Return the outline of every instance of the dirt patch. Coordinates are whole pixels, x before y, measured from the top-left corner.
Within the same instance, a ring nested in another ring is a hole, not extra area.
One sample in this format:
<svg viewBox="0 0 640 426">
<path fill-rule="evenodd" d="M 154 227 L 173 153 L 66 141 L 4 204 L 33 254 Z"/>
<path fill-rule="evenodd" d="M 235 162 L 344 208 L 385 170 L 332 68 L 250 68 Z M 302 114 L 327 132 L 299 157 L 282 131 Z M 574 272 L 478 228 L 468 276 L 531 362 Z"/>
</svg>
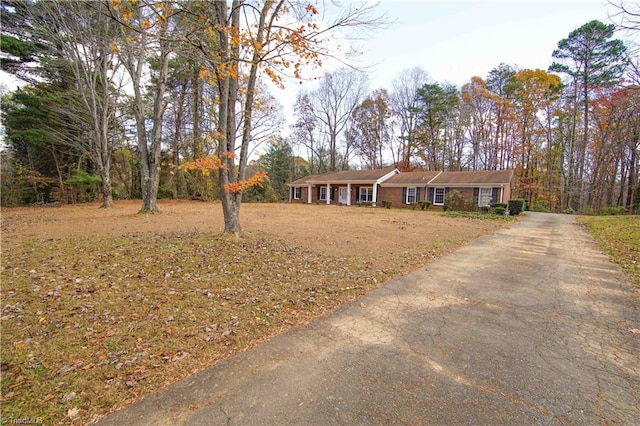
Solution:
<svg viewBox="0 0 640 426">
<path fill-rule="evenodd" d="M 1 398 L 4 419 L 38 418 L 45 424 L 85 424 L 229 356 L 256 345 L 292 327 L 305 325 L 308 321 L 426 263 L 466 241 L 503 227 L 508 222 L 445 217 L 436 212 L 313 205 L 243 204 L 240 218 L 247 236 L 242 239 L 222 238 L 223 219 L 220 204 L 182 201 L 160 201 L 161 215 L 138 215 L 138 201 L 120 201 L 111 209 L 100 209 L 98 205 L 2 209 L 2 257 L 1 284 L 2 366 Z"/>
</svg>

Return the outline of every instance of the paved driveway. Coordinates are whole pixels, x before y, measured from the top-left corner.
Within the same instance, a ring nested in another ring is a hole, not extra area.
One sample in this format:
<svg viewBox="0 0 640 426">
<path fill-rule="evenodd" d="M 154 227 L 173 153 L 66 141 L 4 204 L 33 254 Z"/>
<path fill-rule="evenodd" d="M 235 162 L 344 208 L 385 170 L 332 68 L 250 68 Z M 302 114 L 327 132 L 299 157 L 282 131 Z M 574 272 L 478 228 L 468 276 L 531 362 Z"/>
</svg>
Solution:
<svg viewBox="0 0 640 426">
<path fill-rule="evenodd" d="M 241 425 L 412 424 L 589 425 L 640 424 L 640 296 L 571 216 L 528 213 L 524 218 L 493 235 L 479 239 L 409 275 L 388 284 L 338 311 L 188 378 L 104 419 L 100 424 L 197 425 Z"/>
</svg>

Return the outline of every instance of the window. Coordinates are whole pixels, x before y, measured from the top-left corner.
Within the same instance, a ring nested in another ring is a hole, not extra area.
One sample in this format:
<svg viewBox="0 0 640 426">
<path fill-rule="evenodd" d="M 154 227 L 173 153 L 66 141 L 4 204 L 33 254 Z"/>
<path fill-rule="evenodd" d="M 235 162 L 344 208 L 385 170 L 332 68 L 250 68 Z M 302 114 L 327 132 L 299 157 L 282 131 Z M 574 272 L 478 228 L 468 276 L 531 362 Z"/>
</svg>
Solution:
<svg viewBox="0 0 640 426">
<path fill-rule="evenodd" d="M 436 205 L 444 205 L 445 197 L 445 188 L 435 188 L 434 195 L 434 199 L 433 204 Z"/>
<path fill-rule="evenodd" d="M 325 200 L 327 199 L 326 190 L 327 190 L 326 186 L 323 186 L 319 187 L 319 200 Z"/>
<path fill-rule="evenodd" d="M 407 188 L 406 195 L 406 201 L 405 199 L 406 204 L 410 204 L 418 201 L 417 198 L 417 188 L 413 187 L 411 188 Z"/>
<path fill-rule="evenodd" d="M 295 187 L 294 190 L 293 198 L 296 199 L 300 199 L 302 196 L 302 188 L 300 187 Z"/>
<path fill-rule="evenodd" d="M 359 194 L 358 201 L 361 202 L 373 202 L 373 188 L 371 187 L 363 187 L 359 188 Z"/>
<path fill-rule="evenodd" d="M 479 188 L 478 202 L 478 206 L 489 206 L 491 202 L 492 196 L 492 188 Z"/>
</svg>

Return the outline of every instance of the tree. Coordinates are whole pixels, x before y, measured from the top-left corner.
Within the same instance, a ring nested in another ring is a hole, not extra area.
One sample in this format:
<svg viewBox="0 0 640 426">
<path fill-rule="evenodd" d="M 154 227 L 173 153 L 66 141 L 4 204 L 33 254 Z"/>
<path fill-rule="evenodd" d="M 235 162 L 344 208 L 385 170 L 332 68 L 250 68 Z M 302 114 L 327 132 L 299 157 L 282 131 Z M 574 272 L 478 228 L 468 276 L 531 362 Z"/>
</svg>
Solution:
<svg viewBox="0 0 640 426">
<path fill-rule="evenodd" d="M 238 235 L 242 233 L 239 217 L 242 194 L 245 183 L 248 155 L 250 148 L 256 85 L 260 70 L 278 84 L 282 84 L 282 74 L 291 69 L 294 77 L 301 77 L 303 67 L 307 65 L 321 65 L 321 58 L 332 53 L 322 41 L 323 36 L 333 30 L 353 27 L 374 26 L 379 22 L 368 17 L 373 6 L 351 6 L 344 8 L 335 21 L 322 28 L 317 23 L 318 9 L 311 3 L 304 4 L 269 0 L 260 2 L 233 0 L 229 6 L 224 2 L 214 2 L 212 14 L 204 16 L 203 31 L 199 38 L 185 37 L 199 53 L 211 72 L 210 79 L 217 86 L 218 98 L 218 107 L 214 137 L 218 144 L 217 155 L 222 163 L 220 174 L 221 201 L 225 225 L 224 234 Z M 243 72 L 248 77 L 242 88 L 244 92 L 242 129 L 237 129 L 236 113 L 239 101 L 239 77 Z"/>
<path fill-rule="evenodd" d="M 461 88 L 461 98 L 465 109 L 469 116 L 469 121 L 467 124 L 471 145 L 468 162 L 472 170 L 486 170 L 491 168 L 489 162 L 492 156 L 485 148 L 491 145 L 491 138 L 493 133 L 494 123 L 492 118 L 493 102 L 494 94 L 487 89 L 486 83 L 481 77 L 475 76 Z"/>
<path fill-rule="evenodd" d="M 320 126 L 320 131 L 325 139 L 329 155 L 328 171 L 338 170 L 339 151 L 338 146 L 340 138 L 347 129 L 354 110 L 362 100 L 366 87 L 366 77 L 362 72 L 347 68 L 343 68 L 331 73 L 325 73 L 317 90 L 312 93 L 313 112 Z M 348 159 L 350 147 L 348 143 L 344 145 L 343 158 Z M 345 169 L 347 164 L 343 162 L 341 169 Z"/>
<path fill-rule="evenodd" d="M 610 87 L 618 81 L 624 72 L 626 64 L 626 47 L 621 40 L 612 39 L 615 29 L 614 24 L 608 25 L 594 19 L 570 33 L 568 37 L 560 41 L 552 56 L 557 60 L 553 62 L 549 70 L 567 75 L 571 80 L 573 91 L 572 97 L 576 106 L 582 105 L 582 134 L 579 140 L 571 139 L 571 146 L 575 144 L 575 161 L 572 157 L 569 167 L 569 184 L 573 185 L 574 181 L 578 180 L 577 196 L 570 200 L 575 208 L 581 208 L 585 201 L 586 189 L 584 185 L 585 171 L 587 161 L 586 154 L 589 139 L 590 107 L 591 95 L 597 88 Z M 574 188 L 570 188 L 570 196 Z M 572 156 L 574 149 L 570 149 Z"/>
<path fill-rule="evenodd" d="M 0 69 L 32 84 L 42 81 L 42 77 L 47 77 L 48 69 L 36 65 L 44 58 L 54 56 L 58 53 L 55 45 L 40 37 L 37 30 L 39 26 L 37 16 L 34 11 L 38 6 L 31 1 L 21 0 L 8 1 L 2 0 L 0 4 L 0 12 L 2 16 L 2 25 L 0 37 L 0 51 L 4 54 L 0 63 Z"/>
<path fill-rule="evenodd" d="M 326 172 L 327 170 L 324 157 L 321 153 L 322 149 L 318 135 L 318 120 L 314 113 L 314 110 L 311 99 L 311 94 L 302 90 L 297 93 L 294 108 L 295 121 L 293 125 L 292 134 L 295 144 L 304 146 L 308 153 L 309 172 L 313 174 Z"/>
<path fill-rule="evenodd" d="M 3 192 L 3 204 L 27 204 L 35 202 L 67 202 L 65 195 L 65 182 L 77 164 L 83 164 L 82 158 L 77 151 L 73 151 L 63 142 L 76 136 L 74 127 L 69 127 L 66 120 L 61 120 L 55 112 L 60 94 L 56 89 L 55 84 L 41 83 L 39 85 L 18 90 L 2 98 L 3 121 L 6 127 L 7 150 L 11 150 L 11 155 L 4 158 L 11 159 L 2 167 L 10 167 L 14 172 L 12 176 L 5 174 L 3 169 L 3 188 L 14 194 L 11 198 Z M 13 187 L 4 186 L 8 182 L 12 182 Z"/>
<path fill-rule="evenodd" d="M 557 179 L 558 165 L 557 151 L 554 147 L 554 140 L 551 128 L 555 113 L 556 103 L 561 93 L 562 87 L 560 79 L 557 75 L 548 73 L 543 70 L 533 70 L 525 69 L 516 72 L 513 82 L 513 101 L 517 120 L 518 146 L 520 157 L 518 172 L 518 184 L 520 192 L 519 196 L 527 199 L 530 205 L 535 205 L 539 197 L 546 196 L 547 206 L 551 205 L 553 190 L 551 183 Z M 541 193 L 546 183 L 546 194 Z M 546 163 L 546 170 L 541 169 Z"/>
<path fill-rule="evenodd" d="M 377 89 L 360 104 L 356 107 L 352 113 L 352 122 L 350 132 L 354 145 L 356 151 L 365 162 L 366 166 L 373 169 L 382 167 L 384 163 L 384 153 L 390 146 L 390 121 L 392 114 L 389 104 L 389 97 L 387 91 L 383 89 Z"/>
<path fill-rule="evenodd" d="M 112 133 L 115 112 L 114 79 L 120 64 L 112 48 L 117 32 L 117 24 L 109 18 L 106 3 L 82 1 L 73 2 L 38 2 L 35 11 L 39 22 L 37 32 L 44 38 L 59 47 L 65 61 L 63 65 L 68 68 L 74 77 L 77 96 L 67 101 L 78 100 L 90 126 L 90 133 L 83 139 L 78 139 L 79 149 L 85 150 L 101 177 L 102 207 L 110 207 L 112 202 L 110 167 L 112 144 Z M 79 116 L 80 109 L 76 108 L 75 120 L 85 121 L 85 116 Z M 63 103 L 59 106 L 64 109 L 69 104 Z"/>
<path fill-rule="evenodd" d="M 169 59 L 172 52 L 169 30 L 172 26 L 173 13 L 170 2 L 159 2 L 149 5 L 144 2 L 124 4 L 118 1 L 110 1 L 110 13 L 119 17 L 123 24 L 121 40 L 112 40 L 110 47 L 117 55 L 128 73 L 133 87 L 133 113 L 136 123 L 137 144 L 140 170 L 142 199 L 141 213 L 158 213 L 157 200 L 160 177 L 160 162 L 162 143 L 163 120 L 167 102 L 165 95 L 169 70 Z M 144 93 L 144 84 L 153 78 L 152 90 L 148 93 Z M 148 113 L 147 101 L 150 97 L 152 101 L 151 114 Z M 151 132 L 147 131 L 149 114 L 151 119 Z M 148 70 L 154 71 L 150 76 Z"/>
<path fill-rule="evenodd" d="M 291 147 L 288 142 L 280 138 L 276 138 L 268 144 L 267 152 L 261 158 L 260 163 L 263 170 L 268 174 L 270 184 L 278 197 L 279 201 L 283 201 L 288 200 L 289 189 L 288 184 L 292 181 L 294 168 L 294 160 Z"/>
<path fill-rule="evenodd" d="M 400 143 L 396 153 L 394 149 L 395 163 L 402 163 L 409 166 L 416 146 L 418 120 L 417 116 L 419 112 L 418 107 L 418 89 L 422 87 L 429 82 L 429 77 L 426 71 L 419 67 L 415 67 L 400 72 L 393 82 L 393 88 L 390 97 L 390 102 L 395 115 L 399 121 L 400 133 L 398 137 Z"/>
<path fill-rule="evenodd" d="M 458 95 L 455 86 L 447 85 L 443 86 L 437 83 L 432 84 L 426 84 L 417 90 L 417 96 L 418 102 L 416 107 L 418 123 L 415 134 L 416 141 L 420 149 L 420 155 L 425 161 L 428 170 L 445 170 L 447 137 L 451 135 L 445 129 L 455 112 L 458 102 Z"/>
</svg>

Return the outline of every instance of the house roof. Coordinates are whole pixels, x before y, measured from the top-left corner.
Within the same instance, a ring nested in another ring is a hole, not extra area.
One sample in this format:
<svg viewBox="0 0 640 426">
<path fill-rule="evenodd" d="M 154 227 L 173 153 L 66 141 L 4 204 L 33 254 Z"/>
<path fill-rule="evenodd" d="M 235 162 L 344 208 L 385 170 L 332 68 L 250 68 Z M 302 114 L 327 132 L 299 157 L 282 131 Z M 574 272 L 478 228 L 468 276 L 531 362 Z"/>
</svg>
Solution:
<svg viewBox="0 0 640 426">
<path fill-rule="evenodd" d="M 430 185 L 441 186 L 447 185 L 450 186 L 465 186 L 483 184 L 508 184 L 513 180 L 514 170 L 500 170 L 498 171 L 471 171 L 449 172 L 443 172 L 436 176 L 430 183 Z"/>
<path fill-rule="evenodd" d="M 514 170 L 486 171 L 453 171 L 449 172 L 427 171 L 400 172 L 392 166 L 384 169 L 364 170 L 335 171 L 319 175 L 309 175 L 288 184 L 293 187 L 317 184 L 321 185 L 332 184 L 367 184 L 380 183 L 384 187 L 427 186 L 476 187 L 480 185 L 493 185 L 508 184 L 513 180 Z M 383 182 L 379 180 L 387 177 Z"/>
<path fill-rule="evenodd" d="M 441 173 L 437 171 L 414 171 L 410 172 L 402 172 L 395 175 L 388 179 L 380 185 L 390 187 L 394 186 L 421 185 L 426 185 L 433 179 Z"/>
<path fill-rule="evenodd" d="M 292 182 L 289 186 L 297 186 L 309 184 L 331 184 L 364 183 L 374 184 L 380 179 L 396 170 L 394 166 L 382 169 L 366 170 L 354 170 L 329 172 L 321 175 L 310 175 Z"/>
</svg>

